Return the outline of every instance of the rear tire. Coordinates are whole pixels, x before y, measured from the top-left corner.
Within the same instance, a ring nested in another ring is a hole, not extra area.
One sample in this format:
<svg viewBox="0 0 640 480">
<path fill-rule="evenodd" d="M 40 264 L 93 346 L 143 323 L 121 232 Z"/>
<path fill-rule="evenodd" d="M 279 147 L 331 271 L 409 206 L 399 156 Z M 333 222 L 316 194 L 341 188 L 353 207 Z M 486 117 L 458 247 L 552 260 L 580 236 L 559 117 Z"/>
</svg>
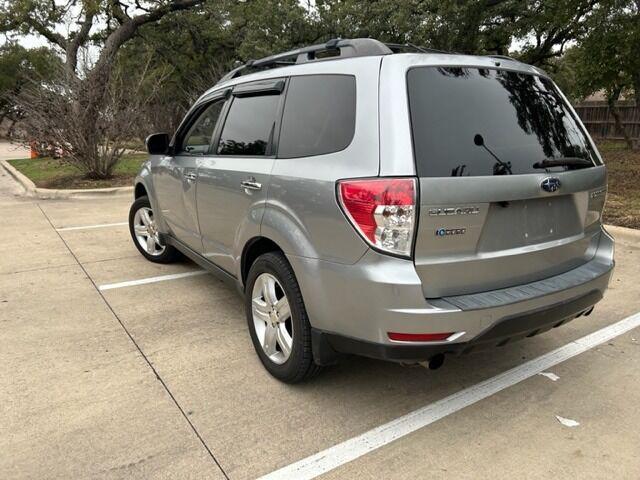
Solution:
<svg viewBox="0 0 640 480">
<path fill-rule="evenodd" d="M 259 256 L 250 268 L 245 288 L 245 307 L 250 334 L 255 350 L 266 370 L 277 379 L 286 383 L 298 383 L 317 375 L 323 368 L 314 363 L 311 345 L 311 329 L 298 283 L 291 267 L 284 255 L 279 252 L 271 252 Z"/>
<path fill-rule="evenodd" d="M 147 196 L 143 196 L 136 199 L 131 206 L 129 214 L 129 229 L 134 244 L 140 253 L 148 260 L 155 263 L 172 263 L 178 260 L 181 256 L 180 252 L 170 245 L 164 245 L 160 242 L 159 235 L 150 202 Z"/>
</svg>

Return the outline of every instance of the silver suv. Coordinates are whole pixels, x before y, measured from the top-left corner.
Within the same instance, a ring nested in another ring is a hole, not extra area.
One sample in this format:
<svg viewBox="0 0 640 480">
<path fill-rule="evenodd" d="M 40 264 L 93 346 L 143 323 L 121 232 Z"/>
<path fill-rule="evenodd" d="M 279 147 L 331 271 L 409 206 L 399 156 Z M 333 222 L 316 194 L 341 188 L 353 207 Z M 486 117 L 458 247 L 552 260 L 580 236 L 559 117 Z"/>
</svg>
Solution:
<svg viewBox="0 0 640 480">
<path fill-rule="evenodd" d="M 285 382 L 299 382 L 348 353 L 406 363 L 427 362 L 433 369 L 441 365 L 445 354 L 460 354 L 532 336 L 591 312 L 606 290 L 613 267 L 613 241 L 600 223 L 606 192 L 606 170 L 597 149 L 565 97 L 543 71 L 506 57 L 457 55 L 410 46 L 384 44 L 372 39 L 336 40 L 250 62 L 230 72 L 195 103 L 172 138 L 158 133 L 146 139 L 150 157 L 135 180 L 135 199 L 130 214 L 130 230 L 135 245 L 148 260 L 167 263 L 182 254 L 235 285 L 244 294 L 249 331 L 260 360 L 271 374 Z"/>
</svg>

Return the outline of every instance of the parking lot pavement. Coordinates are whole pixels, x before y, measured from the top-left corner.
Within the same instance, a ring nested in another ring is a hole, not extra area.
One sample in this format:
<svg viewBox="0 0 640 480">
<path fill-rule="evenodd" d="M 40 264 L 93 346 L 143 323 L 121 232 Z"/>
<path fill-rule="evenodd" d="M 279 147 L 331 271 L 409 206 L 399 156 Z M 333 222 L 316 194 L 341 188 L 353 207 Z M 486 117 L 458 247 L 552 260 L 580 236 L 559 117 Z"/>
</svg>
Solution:
<svg viewBox="0 0 640 480">
<path fill-rule="evenodd" d="M 33 203 L 1 208 L 3 248 L 0 279 L 0 404 L 0 452 L 0 478 L 108 478 L 128 476 L 143 478 L 160 477 L 222 478 L 221 473 L 136 347 L 38 207 Z"/>
<path fill-rule="evenodd" d="M 23 189 L 11 176 L 4 168 L 0 167 L 0 206 L 6 203 L 13 204 L 21 200 L 19 196 L 23 193 Z M 6 141 L 0 140 L 0 160 L 7 160 L 21 158 L 27 158 L 30 154 L 30 150 L 20 145 L 13 144 Z"/>
<path fill-rule="evenodd" d="M 439 371 L 356 358 L 348 360 L 305 385 L 287 386 L 273 380 L 261 367 L 249 339 L 242 301 L 233 289 L 209 275 L 191 275 L 200 269 L 187 261 L 172 265 L 155 265 L 145 261 L 131 243 L 125 221 L 130 198 L 116 197 L 103 200 L 52 201 L 0 207 L 1 218 L 17 217 L 4 235 L 12 251 L 4 250 L 0 266 L 0 329 L 2 371 L 0 398 L 3 404 L 0 423 L 8 434 L 0 436 L 0 477 L 174 477 L 253 479 L 288 466 L 530 361 L 640 311 L 640 289 L 635 279 L 640 265 L 640 239 L 618 230 L 617 265 L 608 295 L 591 315 L 540 336 L 492 351 L 448 360 Z M 563 476 L 635 478 L 640 472 L 638 421 L 640 330 L 635 329 L 552 367 L 557 379 L 536 375 L 344 464 L 337 463 L 325 478 L 419 478 L 455 475 L 462 478 Z M 555 416 L 580 423 L 574 427 L 564 426 Z"/>
<path fill-rule="evenodd" d="M 556 381 L 538 375 L 461 411 L 339 468 L 320 478 L 327 479 L 350 478 L 395 478 L 412 479 L 435 478 L 629 478 L 638 478 L 640 463 L 638 456 L 640 433 L 637 427 L 640 416 L 636 410 L 640 397 L 637 385 L 637 370 L 640 365 L 637 340 L 632 333 L 618 338 L 613 344 L 589 351 L 553 368 L 553 373 L 559 377 Z M 578 426 L 571 428 L 560 423 L 556 416 L 579 422 Z"/>
<path fill-rule="evenodd" d="M 36 204 L 30 203 L 13 203 L 6 205 L 0 206 L 0 226 L 2 233 L 2 254 L 0 258 L 0 273 L 10 273 L 70 265 L 75 263 L 64 245 Z"/>
</svg>

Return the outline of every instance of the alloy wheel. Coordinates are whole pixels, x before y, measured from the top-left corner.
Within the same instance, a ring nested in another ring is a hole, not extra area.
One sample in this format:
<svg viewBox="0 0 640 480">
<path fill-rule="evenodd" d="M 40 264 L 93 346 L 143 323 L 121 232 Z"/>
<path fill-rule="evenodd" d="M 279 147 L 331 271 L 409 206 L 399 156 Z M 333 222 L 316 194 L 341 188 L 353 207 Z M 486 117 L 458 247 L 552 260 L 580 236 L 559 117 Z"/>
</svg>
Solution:
<svg viewBox="0 0 640 480">
<path fill-rule="evenodd" d="M 293 327 L 289 302 L 283 289 L 276 277 L 268 273 L 262 273 L 257 278 L 254 284 L 252 294 L 252 314 L 256 336 L 264 352 L 270 360 L 277 364 L 284 364 L 290 356 L 293 344 Z"/>
<path fill-rule="evenodd" d="M 136 239 L 141 248 L 150 255 L 155 256 L 161 255 L 165 251 L 165 246 L 161 244 L 156 222 L 155 222 L 152 209 L 148 207 L 142 207 L 137 210 L 134 216 L 134 230 Z"/>
</svg>

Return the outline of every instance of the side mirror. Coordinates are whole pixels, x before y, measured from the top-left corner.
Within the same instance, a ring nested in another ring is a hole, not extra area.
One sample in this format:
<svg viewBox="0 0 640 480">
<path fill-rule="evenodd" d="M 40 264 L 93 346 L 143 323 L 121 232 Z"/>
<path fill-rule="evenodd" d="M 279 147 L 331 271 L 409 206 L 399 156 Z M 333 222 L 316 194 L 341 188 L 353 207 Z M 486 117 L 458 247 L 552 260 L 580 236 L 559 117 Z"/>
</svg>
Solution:
<svg viewBox="0 0 640 480">
<path fill-rule="evenodd" d="M 169 148 L 170 139 L 168 133 L 156 133 L 148 136 L 145 141 L 148 152 L 152 155 L 163 155 L 167 153 Z"/>
</svg>

